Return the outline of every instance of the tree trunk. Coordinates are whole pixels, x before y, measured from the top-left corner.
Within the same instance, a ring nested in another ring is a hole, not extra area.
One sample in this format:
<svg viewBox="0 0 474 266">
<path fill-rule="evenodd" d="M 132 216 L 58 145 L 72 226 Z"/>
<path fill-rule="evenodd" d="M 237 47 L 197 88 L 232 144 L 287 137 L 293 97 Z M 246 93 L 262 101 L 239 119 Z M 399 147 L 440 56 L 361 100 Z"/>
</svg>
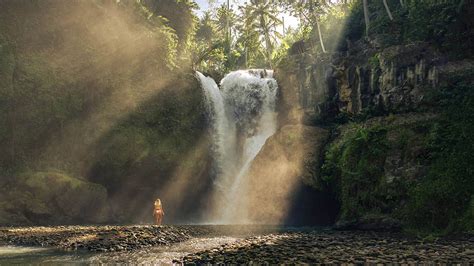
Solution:
<svg viewBox="0 0 474 266">
<path fill-rule="evenodd" d="M 282 34 L 284 37 L 285 33 L 285 19 L 283 15 L 282 20 Z"/>
<path fill-rule="evenodd" d="M 367 2 L 367 0 L 363 0 L 364 19 L 365 19 L 366 36 L 368 36 L 369 32 L 370 22 L 369 16 L 369 12 Z"/>
<path fill-rule="evenodd" d="M 464 0 L 460 0 L 460 1 L 457 8 L 457 13 L 460 13 L 464 4 L 465 1 Z"/>
<path fill-rule="evenodd" d="M 264 35 L 266 48 L 266 52 L 267 58 L 270 68 L 272 68 L 271 56 L 272 54 L 272 46 L 269 34 L 269 28 L 267 28 L 267 25 L 264 17 L 261 15 L 260 19 L 261 27 L 264 31 Z"/>
<path fill-rule="evenodd" d="M 383 0 L 383 3 L 385 7 L 387 13 L 390 19 L 391 20 L 393 21 L 394 20 L 388 5 L 386 0 Z"/>
<path fill-rule="evenodd" d="M 226 36 L 228 48 L 227 60 L 229 60 L 231 52 L 231 36 L 230 21 L 230 0 L 227 0 L 227 11 L 226 28 Z"/>
<path fill-rule="evenodd" d="M 326 53 L 326 51 L 322 37 L 322 35 L 319 22 L 317 19 L 316 21 L 318 32 L 320 42 L 323 53 Z"/>
<path fill-rule="evenodd" d="M 270 38 L 268 32 L 266 32 L 265 36 L 266 42 L 267 58 L 270 68 L 272 68 L 272 61 L 271 63 L 272 57 L 271 59 L 272 53 L 272 48 Z"/>
<path fill-rule="evenodd" d="M 245 68 L 248 68 L 248 47 L 245 47 Z"/>
</svg>

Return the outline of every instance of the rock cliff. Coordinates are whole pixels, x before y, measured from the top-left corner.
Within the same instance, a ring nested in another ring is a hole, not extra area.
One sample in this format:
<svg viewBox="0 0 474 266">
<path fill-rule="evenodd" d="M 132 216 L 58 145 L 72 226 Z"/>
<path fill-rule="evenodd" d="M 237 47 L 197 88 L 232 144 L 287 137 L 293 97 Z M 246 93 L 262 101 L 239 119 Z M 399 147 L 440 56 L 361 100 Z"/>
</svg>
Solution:
<svg viewBox="0 0 474 266">
<path fill-rule="evenodd" d="M 356 41 L 347 51 L 315 56 L 311 53 L 295 49 L 274 73 L 280 88 L 280 109 L 279 120 L 282 131 L 289 125 L 304 125 L 309 128 L 314 128 L 313 133 L 320 135 L 315 146 L 313 138 L 298 135 L 304 146 L 312 146 L 317 152 L 307 152 L 305 156 L 305 166 L 299 169 L 304 173 L 298 175 L 305 184 L 309 184 L 315 189 L 313 193 L 330 193 L 340 204 L 337 228 L 388 230 L 398 230 L 404 223 L 414 192 L 410 189 L 420 183 L 433 170 L 432 139 L 439 125 L 440 97 L 435 97 L 458 80 L 470 84 L 474 70 L 474 61 L 469 59 L 454 61 L 428 43 L 418 42 L 382 47 L 373 39 Z"/>
<path fill-rule="evenodd" d="M 289 63 L 276 71 L 276 77 L 282 89 L 281 96 L 282 120 L 283 124 L 290 120 L 299 119 L 304 123 L 314 123 L 321 120 L 334 118 L 339 114 L 354 116 L 369 112 L 381 114 L 385 113 L 398 113 L 414 111 L 431 104 L 428 95 L 438 88 L 445 85 L 452 73 L 465 73 L 466 77 L 474 68 L 474 60 L 451 61 L 444 55 L 428 44 L 420 42 L 381 48 L 376 43 L 360 40 L 347 52 L 321 56 L 316 57 L 309 53 L 301 53 L 290 56 Z"/>
</svg>

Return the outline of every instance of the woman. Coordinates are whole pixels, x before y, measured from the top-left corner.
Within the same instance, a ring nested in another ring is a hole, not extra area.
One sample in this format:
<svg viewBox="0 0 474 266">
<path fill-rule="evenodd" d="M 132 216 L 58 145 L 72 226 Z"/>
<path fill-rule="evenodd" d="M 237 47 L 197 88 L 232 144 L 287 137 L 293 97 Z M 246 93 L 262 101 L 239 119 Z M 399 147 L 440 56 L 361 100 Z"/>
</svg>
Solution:
<svg viewBox="0 0 474 266">
<path fill-rule="evenodd" d="M 163 209 L 162 207 L 161 200 L 157 198 L 154 204 L 154 209 L 153 213 L 155 220 L 155 224 L 157 225 L 161 225 L 164 214 L 165 214 Z"/>
</svg>

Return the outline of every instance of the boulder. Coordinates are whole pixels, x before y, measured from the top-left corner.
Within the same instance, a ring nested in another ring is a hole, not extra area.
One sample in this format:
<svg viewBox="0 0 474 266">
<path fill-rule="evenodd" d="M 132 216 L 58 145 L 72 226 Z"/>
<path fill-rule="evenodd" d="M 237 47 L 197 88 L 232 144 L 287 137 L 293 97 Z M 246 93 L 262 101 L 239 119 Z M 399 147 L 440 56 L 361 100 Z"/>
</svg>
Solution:
<svg viewBox="0 0 474 266">
<path fill-rule="evenodd" d="M 5 225 L 36 224 L 50 224 L 73 223 L 81 222 L 84 223 L 100 223 L 105 222 L 108 217 L 107 190 L 100 185 L 96 184 L 58 172 L 47 172 L 25 173 L 5 187 L 3 195 L 0 201 L 0 211 L 1 215 L 0 224 Z"/>
</svg>

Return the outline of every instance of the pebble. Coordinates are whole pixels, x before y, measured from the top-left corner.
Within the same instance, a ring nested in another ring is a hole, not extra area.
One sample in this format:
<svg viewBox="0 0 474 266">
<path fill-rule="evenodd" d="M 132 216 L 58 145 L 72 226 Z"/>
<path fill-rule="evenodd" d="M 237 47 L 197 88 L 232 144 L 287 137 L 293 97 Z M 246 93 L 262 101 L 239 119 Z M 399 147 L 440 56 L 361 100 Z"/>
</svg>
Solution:
<svg viewBox="0 0 474 266">
<path fill-rule="evenodd" d="M 197 232 L 189 233 L 196 230 L 185 226 L 163 226 L 146 225 L 142 226 L 65 226 L 43 227 L 27 227 L 2 229 L 0 232 L 0 242 L 8 243 L 16 245 L 32 246 L 55 247 L 64 250 L 87 250 L 97 252 L 107 252 L 123 250 L 134 250 L 152 246 L 167 245 L 188 240 L 197 234 Z"/>
<path fill-rule="evenodd" d="M 207 264 L 212 264 L 225 258 L 225 264 L 325 264 L 335 264 L 354 265 L 367 264 L 374 265 L 401 264 L 409 265 L 420 264 L 452 264 L 471 265 L 474 261 L 474 256 L 471 252 L 474 246 L 469 236 L 441 240 L 434 243 L 425 243 L 421 240 L 395 233 L 383 233 L 348 231 L 344 232 L 326 231 L 314 231 L 312 232 L 285 232 L 249 237 L 231 244 L 185 256 L 180 262 L 185 265 L 194 264 L 198 265 Z M 459 253 L 460 248 L 468 252 Z M 427 250 L 431 251 L 428 255 Z"/>
<path fill-rule="evenodd" d="M 296 264 L 374 264 L 454 264 L 469 265 L 474 262 L 474 244 L 472 235 L 443 238 L 430 242 L 396 233 L 344 231 L 321 230 L 305 231 L 276 228 L 240 227 L 234 232 L 225 226 L 165 226 L 142 225 L 138 226 L 62 226 L 42 227 L 0 228 L 0 243 L 7 243 L 17 245 L 55 247 L 65 250 L 89 250 L 93 252 L 125 252 L 157 246 L 167 246 L 201 236 L 208 236 L 240 235 L 239 240 L 179 258 L 175 258 L 174 263 L 183 264 Z"/>
</svg>

